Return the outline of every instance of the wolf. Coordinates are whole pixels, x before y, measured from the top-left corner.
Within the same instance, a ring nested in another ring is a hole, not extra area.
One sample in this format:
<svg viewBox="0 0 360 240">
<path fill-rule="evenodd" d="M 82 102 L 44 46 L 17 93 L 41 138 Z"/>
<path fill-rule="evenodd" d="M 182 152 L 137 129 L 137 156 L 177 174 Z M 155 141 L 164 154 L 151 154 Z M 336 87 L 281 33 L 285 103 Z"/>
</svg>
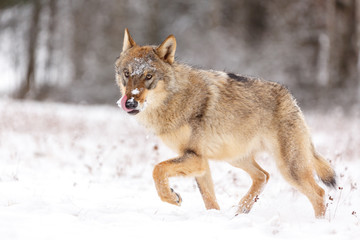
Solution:
<svg viewBox="0 0 360 240">
<path fill-rule="evenodd" d="M 143 46 L 137 45 L 129 33 L 128 29 L 125 30 L 122 52 L 115 62 L 116 80 L 121 95 L 118 104 L 124 111 L 133 116 L 142 124 L 156 134 L 169 147 L 177 153 L 178 157 L 161 162 L 154 167 L 153 177 L 158 195 L 162 201 L 180 206 L 183 199 L 169 185 L 169 178 L 176 176 L 195 177 L 199 189 L 207 209 L 220 209 L 216 199 L 208 160 L 224 161 L 247 172 L 253 181 L 249 190 L 238 204 L 237 214 L 249 212 L 271 176 L 256 161 L 256 154 L 266 151 L 272 155 L 281 174 L 293 187 L 305 195 L 311 202 L 316 218 L 324 217 L 326 209 L 324 198 L 325 192 L 317 183 L 314 175 L 314 171 L 326 186 L 336 187 L 336 174 L 330 165 L 315 149 L 302 113 L 294 98 L 283 85 L 258 78 L 212 70 L 202 70 L 175 61 L 176 39 L 171 34 L 158 46 L 149 45 Z"/>
</svg>

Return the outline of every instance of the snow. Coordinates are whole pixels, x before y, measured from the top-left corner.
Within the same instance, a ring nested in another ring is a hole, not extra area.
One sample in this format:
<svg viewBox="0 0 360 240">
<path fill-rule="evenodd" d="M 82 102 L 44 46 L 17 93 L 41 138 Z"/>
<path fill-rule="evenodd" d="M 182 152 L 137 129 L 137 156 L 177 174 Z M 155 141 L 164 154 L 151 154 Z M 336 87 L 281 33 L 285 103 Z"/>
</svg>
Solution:
<svg viewBox="0 0 360 240">
<path fill-rule="evenodd" d="M 121 107 L 122 109 L 121 105 L 121 102 L 122 98 L 120 98 L 116 103 L 120 109 Z"/>
<path fill-rule="evenodd" d="M 305 116 L 313 133 L 313 137 L 316 147 L 327 159 L 331 159 L 338 176 L 338 184 L 342 189 L 332 190 L 326 189 L 326 198 L 329 205 L 325 219 L 315 219 L 309 201 L 285 182 L 279 174 L 272 159 L 265 155 L 260 157 L 259 162 L 271 175 L 269 182 L 250 214 L 235 216 L 236 204 L 249 188 L 251 181 L 247 174 L 225 163 L 210 162 L 216 193 L 221 210 L 206 211 L 193 178 L 175 178 L 170 181 L 172 187 L 181 195 L 183 202 L 181 208 L 161 202 L 157 195 L 152 179 L 152 170 L 155 164 L 175 155 L 156 138 L 135 122 L 134 118 L 116 107 L 68 105 L 55 103 L 22 102 L 2 99 L 0 103 L 0 239 L 140 239 L 239 239 L 248 237 L 252 239 L 355 239 L 360 236 L 360 202 L 359 185 L 360 153 L 359 114 L 350 116 L 340 111 L 324 114 L 306 111 Z"/>
<path fill-rule="evenodd" d="M 137 95 L 141 92 L 137 89 L 139 88 L 136 88 L 130 92 L 134 95 Z"/>
</svg>

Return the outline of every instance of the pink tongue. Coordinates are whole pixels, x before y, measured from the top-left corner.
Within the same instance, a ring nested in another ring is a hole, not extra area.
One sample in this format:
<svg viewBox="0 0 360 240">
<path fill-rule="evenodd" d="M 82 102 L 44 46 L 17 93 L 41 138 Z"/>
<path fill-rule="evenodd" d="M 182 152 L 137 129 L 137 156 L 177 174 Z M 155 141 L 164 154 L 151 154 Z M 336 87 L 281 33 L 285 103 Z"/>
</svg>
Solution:
<svg viewBox="0 0 360 240">
<path fill-rule="evenodd" d="M 127 112 L 129 112 L 133 110 L 134 109 L 130 109 L 126 108 L 127 95 L 126 97 L 125 93 L 122 98 L 120 100 L 121 107 Z"/>
</svg>

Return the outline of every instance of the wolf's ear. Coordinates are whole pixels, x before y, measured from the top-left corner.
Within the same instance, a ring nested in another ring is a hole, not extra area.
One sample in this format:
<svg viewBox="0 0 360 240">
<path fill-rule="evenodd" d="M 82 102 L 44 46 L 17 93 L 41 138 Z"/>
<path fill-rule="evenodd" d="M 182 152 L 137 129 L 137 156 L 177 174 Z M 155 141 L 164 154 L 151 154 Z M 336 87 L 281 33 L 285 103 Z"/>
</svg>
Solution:
<svg viewBox="0 0 360 240">
<path fill-rule="evenodd" d="M 123 52 L 137 45 L 136 44 L 135 42 L 130 35 L 128 30 L 129 29 L 125 28 L 124 39 L 123 43 L 123 47 L 122 52 Z"/>
<path fill-rule="evenodd" d="M 171 35 L 166 38 L 166 39 L 158 48 L 157 46 L 156 52 L 160 58 L 167 62 L 171 64 L 174 62 L 175 53 L 176 49 L 176 40 L 174 36 L 172 35 Z"/>
</svg>

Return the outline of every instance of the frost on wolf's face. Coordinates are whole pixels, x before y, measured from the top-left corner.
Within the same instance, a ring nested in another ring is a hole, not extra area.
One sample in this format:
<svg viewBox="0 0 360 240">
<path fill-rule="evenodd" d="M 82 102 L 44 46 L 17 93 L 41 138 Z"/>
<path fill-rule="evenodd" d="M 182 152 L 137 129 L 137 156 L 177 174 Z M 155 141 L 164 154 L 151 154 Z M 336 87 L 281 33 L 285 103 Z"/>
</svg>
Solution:
<svg viewBox="0 0 360 240">
<path fill-rule="evenodd" d="M 152 60 L 148 58 L 137 58 L 135 57 L 131 63 L 130 65 L 132 69 L 130 76 L 140 76 L 149 71 L 155 71 L 156 69 L 156 68 L 152 66 Z"/>
</svg>

